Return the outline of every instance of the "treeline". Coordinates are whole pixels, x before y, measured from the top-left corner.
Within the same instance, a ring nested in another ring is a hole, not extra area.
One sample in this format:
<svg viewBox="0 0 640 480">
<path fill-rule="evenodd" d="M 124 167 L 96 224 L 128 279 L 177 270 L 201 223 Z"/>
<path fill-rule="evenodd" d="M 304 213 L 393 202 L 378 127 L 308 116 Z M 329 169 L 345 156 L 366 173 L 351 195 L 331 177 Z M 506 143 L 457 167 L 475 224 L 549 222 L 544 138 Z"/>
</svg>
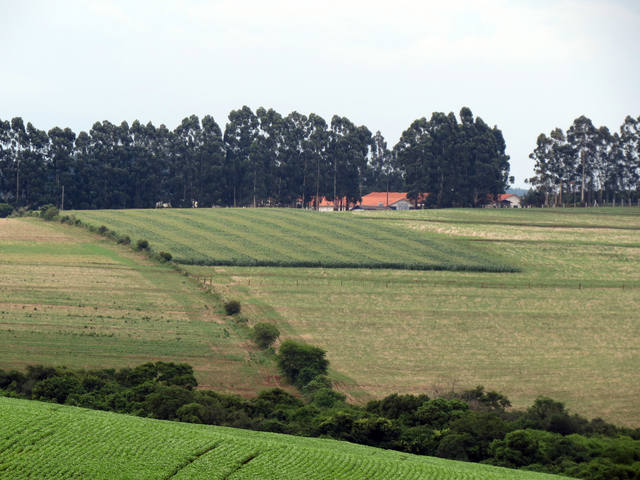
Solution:
<svg viewBox="0 0 640 480">
<path fill-rule="evenodd" d="M 607 127 L 596 128 L 590 119 L 582 115 L 576 119 L 566 132 L 556 127 L 548 136 L 543 133 L 538 136 L 536 147 L 529 157 L 535 161 L 535 176 L 528 180 L 536 190 L 529 195 L 528 203 L 540 206 L 589 205 L 629 205 L 639 199 L 640 173 L 640 118 L 626 117 L 618 132 L 611 133 Z"/>
<path fill-rule="evenodd" d="M 331 384 L 324 374 L 328 363 L 320 349 L 289 343 L 286 351 L 279 354 L 279 364 L 284 376 L 301 389 L 301 398 L 280 389 L 267 390 L 250 399 L 195 388 L 197 383 L 190 365 L 160 362 L 144 364 L 134 368 L 89 370 L 29 366 L 25 373 L 0 370 L 0 394 L 162 419 L 226 426 L 315 437 L 326 437 L 417 454 L 435 456 L 568 475 L 591 480 L 640 479 L 640 430 L 618 428 L 599 419 L 589 421 L 566 410 L 563 404 L 547 398 L 539 398 L 525 411 L 510 410 L 509 399 L 498 393 L 479 388 L 434 398 L 424 395 L 392 395 L 360 407 L 347 403 L 343 395 L 331 389 Z"/>
<path fill-rule="evenodd" d="M 329 123 L 316 114 L 304 115 L 294 112 L 284 116 L 271 109 L 260 108 L 255 112 L 246 106 L 230 113 L 224 131 L 209 114 L 201 119 L 194 115 L 187 117 L 174 129 L 137 122 L 116 125 L 106 121 L 95 123 L 89 131 L 76 134 L 72 129 L 55 127 L 45 132 L 18 118 L 0 122 L 0 202 L 33 208 L 47 203 L 68 209 L 151 208 L 159 202 L 177 207 L 244 206 L 294 206 L 314 208 L 318 197 L 354 202 L 369 191 L 408 191 L 416 201 L 421 193 L 434 192 L 427 201 L 436 206 L 477 206 L 487 201 L 488 195 L 502 193 L 507 186 L 509 165 L 502 133 L 495 127 L 491 128 L 465 107 L 460 111 L 460 123 L 454 114 L 434 113 L 430 120 L 423 118 L 412 123 L 391 151 L 380 132 L 372 134 L 366 126 L 358 126 L 345 117 L 333 116 Z"/>
</svg>

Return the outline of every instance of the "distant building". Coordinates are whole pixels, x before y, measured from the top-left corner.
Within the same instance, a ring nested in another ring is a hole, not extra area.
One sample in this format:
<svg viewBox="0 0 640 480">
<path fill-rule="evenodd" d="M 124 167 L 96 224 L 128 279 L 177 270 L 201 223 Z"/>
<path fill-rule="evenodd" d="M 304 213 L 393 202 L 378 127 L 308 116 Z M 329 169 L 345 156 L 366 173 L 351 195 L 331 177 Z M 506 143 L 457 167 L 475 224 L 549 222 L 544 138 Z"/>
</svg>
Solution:
<svg viewBox="0 0 640 480">
<path fill-rule="evenodd" d="M 386 209 L 397 210 L 408 210 L 415 207 L 415 202 L 408 198 L 406 192 L 372 192 L 363 196 L 356 209 L 369 210 L 382 210 Z M 418 207 L 420 207 L 424 202 L 429 193 L 419 195 L 418 202 Z"/>
<path fill-rule="evenodd" d="M 521 206 L 520 201 L 520 197 L 515 194 L 499 194 L 493 204 L 494 208 L 520 208 Z"/>
<path fill-rule="evenodd" d="M 356 206 L 354 203 L 348 203 L 347 198 L 343 197 L 336 200 L 338 201 L 329 200 L 323 196 L 319 198 L 319 200 L 314 197 L 309 204 L 310 208 L 315 208 L 317 203 L 317 210 L 326 212 L 329 211 L 336 211 L 349 210 Z"/>
</svg>

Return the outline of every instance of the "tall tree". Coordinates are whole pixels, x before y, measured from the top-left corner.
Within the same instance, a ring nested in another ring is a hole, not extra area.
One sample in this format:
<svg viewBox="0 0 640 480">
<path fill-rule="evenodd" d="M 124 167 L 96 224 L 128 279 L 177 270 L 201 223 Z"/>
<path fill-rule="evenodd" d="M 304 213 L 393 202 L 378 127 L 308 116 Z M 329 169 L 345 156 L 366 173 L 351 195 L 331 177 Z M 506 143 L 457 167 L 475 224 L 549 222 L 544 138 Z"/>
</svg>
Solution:
<svg viewBox="0 0 640 480">
<path fill-rule="evenodd" d="M 247 174 L 257 168 L 257 164 L 251 158 L 252 146 L 256 140 L 259 126 L 258 119 L 248 106 L 244 106 L 240 109 L 230 112 L 229 121 L 225 127 L 224 138 L 226 153 L 226 161 L 229 175 L 232 206 L 247 205 L 250 194 L 245 188 L 247 184 Z"/>
<path fill-rule="evenodd" d="M 577 153 L 580 164 L 581 190 L 580 197 L 581 204 L 585 205 L 585 192 L 587 180 L 590 180 L 591 186 L 593 182 L 593 171 L 595 156 L 597 132 L 590 119 L 583 115 L 575 119 L 573 123 L 567 132 L 567 137 L 569 142 Z"/>
</svg>

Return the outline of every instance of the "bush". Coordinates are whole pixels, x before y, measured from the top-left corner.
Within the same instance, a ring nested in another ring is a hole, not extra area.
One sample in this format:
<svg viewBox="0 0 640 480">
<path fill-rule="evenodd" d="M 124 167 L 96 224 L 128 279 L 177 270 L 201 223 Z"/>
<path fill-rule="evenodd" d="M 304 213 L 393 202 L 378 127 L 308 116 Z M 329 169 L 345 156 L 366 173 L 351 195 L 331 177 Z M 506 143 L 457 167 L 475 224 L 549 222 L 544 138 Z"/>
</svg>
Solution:
<svg viewBox="0 0 640 480">
<path fill-rule="evenodd" d="M 299 388 L 303 387 L 312 380 L 319 375 L 326 375 L 329 363 L 325 356 L 326 352 L 320 348 L 287 340 L 280 347 L 278 357 L 278 367 L 287 380 Z"/>
<path fill-rule="evenodd" d="M 149 242 L 145 239 L 140 239 L 137 241 L 136 248 L 138 250 L 147 250 L 149 247 Z"/>
<path fill-rule="evenodd" d="M 230 300 L 224 304 L 224 309 L 226 314 L 229 315 L 234 315 L 240 313 L 241 309 L 241 305 L 239 301 L 235 300 Z"/>
<path fill-rule="evenodd" d="M 109 231 L 107 227 L 103 225 L 101 225 L 98 230 L 98 233 L 102 235 L 104 235 Z"/>
<path fill-rule="evenodd" d="M 159 254 L 160 259 L 163 261 L 168 262 L 172 260 L 172 254 L 168 252 L 162 251 Z"/>
<path fill-rule="evenodd" d="M 45 220 L 50 221 L 52 220 L 59 215 L 59 212 L 58 208 L 52 205 L 46 205 L 42 207 L 41 208 L 40 213 L 40 217 L 44 219 Z"/>
<path fill-rule="evenodd" d="M 279 337 L 280 333 L 277 327 L 270 323 L 258 323 L 253 327 L 252 336 L 254 341 L 260 348 L 265 349 L 271 346 L 276 340 Z"/>
<path fill-rule="evenodd" d="M 14 208 L 10 205 L 5 203 L 0 203 L 0 218 L 5 218 L 11 214 Z"/>
<path fill-rule="evenodd" d="M 120 237 L 119 236 L 118 242 L 119 244 L 128 245 L 131 243 L 131 240 L 129 236 L 128 235 L 124 235 Z"/>
</svg>

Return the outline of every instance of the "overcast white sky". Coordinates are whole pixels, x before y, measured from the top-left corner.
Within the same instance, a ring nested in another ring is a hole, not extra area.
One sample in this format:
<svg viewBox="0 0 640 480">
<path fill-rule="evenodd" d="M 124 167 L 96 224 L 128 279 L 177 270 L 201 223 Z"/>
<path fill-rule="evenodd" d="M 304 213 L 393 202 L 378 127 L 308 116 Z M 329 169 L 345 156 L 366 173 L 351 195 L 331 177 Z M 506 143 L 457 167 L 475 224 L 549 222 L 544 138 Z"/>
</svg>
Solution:
<svg viewBox="0 0 640 480">
<path fill-rule="evenodd" d="M 223 129 L 230 110 L 243 106 L 273 108 L 284 115 L 294 110 L 307 114 L 314 111 L 329 121 L 333 114 L 343 115 L 373 131 L 381 130 L 391 148 L 411 122 L 434 111 L 456 112 L 465 105 L 491 125 L 496 125 L 504 132 L 516 186 L 524 186 L 524 179 L 532 175 L 532 163 L 528 158 L 538 134 L 558 126 L 565 130 L 578 115 L 586 114 L 594 123 L 617 130 L 626 115 L 640 116 L 640 2 L 635 0 L 521 0 L 419 1 L 331 0 L 308 2 L 302 0 L 133 2 L 45 1 L 0 1 L 0 118 L 6 120 L 18 115 L 42 129 L 70 126 L 76 132 L 89 129 L 94 121 L 150 121 L 173 128 L 186 116 L 212 114 Z"/>
</svg>

